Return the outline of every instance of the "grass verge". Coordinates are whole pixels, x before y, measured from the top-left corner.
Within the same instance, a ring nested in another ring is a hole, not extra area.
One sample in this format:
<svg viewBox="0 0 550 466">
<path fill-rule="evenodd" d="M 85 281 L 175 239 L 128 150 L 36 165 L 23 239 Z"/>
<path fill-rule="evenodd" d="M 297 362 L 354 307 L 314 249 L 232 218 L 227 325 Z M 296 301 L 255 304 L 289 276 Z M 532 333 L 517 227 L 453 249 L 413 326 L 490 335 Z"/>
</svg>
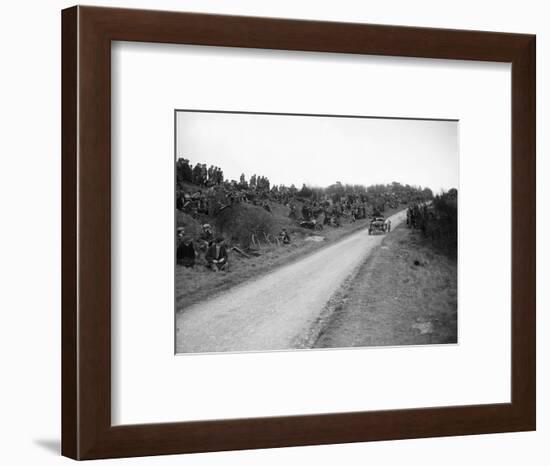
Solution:
<svg viewBox="0 0 550 466">
<path fill-rule="evenodd" d="M 434 250 L 428 241 L 417 232 L 400 225 L 387 236 L 379 247 L 360 268 L 357 273 L 330 301 L 330 313 L 313 347 L 324 348 L 442 344 L 457 342 L 457 265 L 456 261 Z"/>
</svg>

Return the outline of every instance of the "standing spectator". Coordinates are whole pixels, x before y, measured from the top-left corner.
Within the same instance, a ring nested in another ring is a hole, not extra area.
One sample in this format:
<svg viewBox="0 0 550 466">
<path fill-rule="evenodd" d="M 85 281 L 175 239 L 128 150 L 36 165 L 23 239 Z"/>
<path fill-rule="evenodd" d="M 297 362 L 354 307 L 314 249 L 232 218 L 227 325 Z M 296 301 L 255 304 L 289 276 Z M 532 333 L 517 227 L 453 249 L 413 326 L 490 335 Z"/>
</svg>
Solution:
<svg viewBox="0 0 550 466">
<path fill-rule="evenodd" d="M 201 184 L 201 168 L 200 164 L 196 164 L 192 170 L 192 180 L 194 184 L 199 185 Z"/>
</svg>

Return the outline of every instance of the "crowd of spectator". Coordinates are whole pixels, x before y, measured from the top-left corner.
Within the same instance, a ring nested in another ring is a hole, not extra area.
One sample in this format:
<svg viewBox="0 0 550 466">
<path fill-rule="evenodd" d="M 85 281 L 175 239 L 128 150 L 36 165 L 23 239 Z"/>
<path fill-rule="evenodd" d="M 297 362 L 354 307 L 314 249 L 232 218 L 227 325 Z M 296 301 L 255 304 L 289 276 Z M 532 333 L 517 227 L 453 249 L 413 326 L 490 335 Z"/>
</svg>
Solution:
<svg viewBox="0 0 550 466">
<path fill-rule="evenodd" d="M 387 209 L 395 208 L 402 204 L 413 204 L 406 215 L 411 227 L 422 229 L 422 218 L 430 214 L 424 212 L 422 204 L 434 197 L 429 189 L 397 183 L 365 187 L 360 185 L 344 185 L 338 182 L 325 188 L 311 187 L 304 185 L 298 190 L 295 185 L 273 185 L 267 177 L 254 174 L 248 180 L 244 173 L 236 180 L 228 180 L 220 167 L 199 163 L 192 165 L 187 158 L 178 158 L 176 165 L 176 208 L 203 224 L 209 225 L 200 236 L 207 235 L 211 227 L 207 222 L 217 218 L 220 212 L 237 204 L 244 203 L 260 207 L 271 214 L 274 205 L 278 204 L 286 207 L 288 217 L 302 226 L 309 228 L 328 226 L 339 227 L 345 218 L 349 222 L 380 216 Z M 199 250 L 208 257 L 207 264 L 227 264 L 227 259 L 223 260 L 227 253 L 222 237 L 218 241 L 213 238 L 189 238 L 185 240 L 183 235 L 178 236 L 182 257 L 177 261 L 183 265 L 192 263 L 190 243 L 199 242 L 199 247 L 194 243 L 195 256 Z M 285 245 L 290 241 L 290 235 L 286 231 L 280 233 Z M 205 253 L 214 245 L 215 249 Z M 216 265 L 216 270 L 224 269 Z M 184 253 L 188 254 L 184 261 Z"/>
</svg>

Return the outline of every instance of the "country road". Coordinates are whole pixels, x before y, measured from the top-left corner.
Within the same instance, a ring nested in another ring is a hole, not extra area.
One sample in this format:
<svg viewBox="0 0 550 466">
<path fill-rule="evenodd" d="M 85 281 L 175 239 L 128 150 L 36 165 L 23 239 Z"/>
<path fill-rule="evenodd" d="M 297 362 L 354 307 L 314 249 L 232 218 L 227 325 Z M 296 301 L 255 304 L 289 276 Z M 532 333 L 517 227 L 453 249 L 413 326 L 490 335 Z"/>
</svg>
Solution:
<svg viewBox="0 0 550 466">
<path fill-rule="evenodd" d="M 344 281 L 366 258 L 374 248 L 380 245 L 384 235 L 368 235 L 367 229 L 363 229 L 344 238 L 301 259 L 278 268 L 265 275 L 237 286 L 209 300 L 198 303 L 176 314 L 176 353 L 189 353 L 282 350 L 292 349 L 297 338 L 306 334 L 330 298 L 340 287 Z M 407 211 L 401 211 L 390 217 L 393 227 L 405 220 Z"/>
</svg>

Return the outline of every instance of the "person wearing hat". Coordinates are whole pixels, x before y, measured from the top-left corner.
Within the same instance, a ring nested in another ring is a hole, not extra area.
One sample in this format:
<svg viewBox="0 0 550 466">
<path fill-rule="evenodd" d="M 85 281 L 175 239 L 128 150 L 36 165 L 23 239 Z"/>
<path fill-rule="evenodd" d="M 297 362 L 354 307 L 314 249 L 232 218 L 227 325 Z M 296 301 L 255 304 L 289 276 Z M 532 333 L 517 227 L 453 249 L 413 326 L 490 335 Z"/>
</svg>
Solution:
<svg viewBox="0 0 550 466">
<path fill-rule="evenodd" d="M 290 244 L 291 240 L 290 241 L 290 236 L 286 229 L 283 228 L 279 234 L 279 239 L 281 240 L 283 244 Z"/>
<path fill-rule="evenodd" d="M 219 237 L 214 241 L 212 243 L 206 253 L 205 258 L 207 262 L 207 267 L 212 270 L 217 272 L 222 270 L 226 271 L 228 264 L 228 256 L 223 237 Z"/>
<path fill-rule="evenodd" d="M 177 264 L 186 267 L 191 267 L 191 268 L 195 265 L 196 253 L 193 241 L 191 237 L 187 236 L 183 236 L 184 233 L 182 229 L 181 234 L 178 230 L 178 245 L 176 253 L 176 258 Z"/>
<path fill-rule="evenodd" d="M 185 233 L 185 228 L 183 227 L 179 227 L 177 228 L 177 232 L 178 246 L 181 241 L 182 240 Z"/>
<path fill-rule="evenodd" d="M 209 243 L 213 240 L 213 233 L 212 228 L 209 223 L 208 225 L 207 223 L 202 225 L 201 241 L 202 240 L 206 242 Z"/>
</svg>

